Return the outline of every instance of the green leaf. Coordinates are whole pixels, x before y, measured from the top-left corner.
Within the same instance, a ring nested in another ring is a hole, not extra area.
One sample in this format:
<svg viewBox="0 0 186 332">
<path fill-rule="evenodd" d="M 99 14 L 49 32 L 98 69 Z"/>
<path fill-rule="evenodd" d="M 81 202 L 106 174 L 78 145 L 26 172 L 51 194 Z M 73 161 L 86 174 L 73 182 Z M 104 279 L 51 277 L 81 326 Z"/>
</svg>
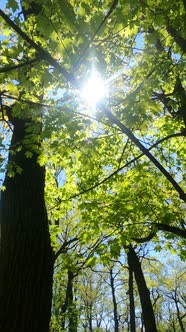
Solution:
<svg viewBox="0 0 186 332">
<path fill-rule="evenodd" d="M 13 11 L 14 12 L 18 9 L 19 9 L 18 1 L 16 0 L 8 0 L 7 5 L 6 3 L 6 8 L 11 8 Z"/>
</svg>

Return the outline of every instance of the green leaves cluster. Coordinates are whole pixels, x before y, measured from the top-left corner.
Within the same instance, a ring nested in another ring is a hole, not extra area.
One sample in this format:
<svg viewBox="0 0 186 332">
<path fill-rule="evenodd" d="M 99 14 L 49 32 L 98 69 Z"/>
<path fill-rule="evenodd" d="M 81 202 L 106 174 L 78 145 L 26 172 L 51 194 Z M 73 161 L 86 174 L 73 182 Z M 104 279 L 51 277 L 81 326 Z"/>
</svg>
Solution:
<svg viewBox="0 0 186 332">
<path fill-rule="evenodd" d="M 86 114 L 87 109 L 71 82 L 67 82 L 55 64 L 57 63 L 76 78 L 79 86 L 88 75 L 92 66 L 96 67 L 110 83 L 109 99 L 105 103 L 125 125 L 129 127 L 140 141 L 148 148 L 152 148 L 152 153 L 169 172 L 184 190 L 185 186 L 185 95 L 185 25 L 185 1 L 148 0 L 144 1 L 119 1 L 110 16 L 104 20 L 112 5 L 109 1 L 78 1 L 70 0 L 63 2 L 56 0 L 21 1 L 20 8 L 17 1 L 9 0 L 7 4 L 7 12 L 12 19 L 26 34 L 29 38 L 50 54 L 54 61 L 54 65 L 49 64 L 35 48 L 25 41 L 1 18 L 2 38 L 0 49 L 1 67 L 1 91 L 5 91 L 2 97 L 3 104 L 13 105 L 14 116 L 38 119 L 36 127 L 30 129 L 29 139 L 30 145 L 26 157 L 31 158 L 38 141 L 42 139 L 42 150 L 38 159 L 39 164 L 46 166 L 46 199 L 49 217 L 53 226 L 52 232 L 56 250 L 58 249 L 57 235 L 64 234 L 68 224 L 70 228 L 66 241 L 77 235 L 84 245 L 91 241 L 95 242 L 99 235 L 111 237 L 108 247 L 111 256 L 115 258 L 123 245 L 145 237 L 152 233 L 158 234 L 161 224 L 177 227 L 184 232 L 184 221 L 185 208 L 177 193 L 168 181 L 145 156 L 139 157 L 140 152 L 134 144 L 99 111 L 94 115 Z M 8 129 L 6 114 L 2 114 L 3 125 Z M 38 135 L 37 128 L 39 122 L 42 126 L 42 136 Z"/>
</svg>

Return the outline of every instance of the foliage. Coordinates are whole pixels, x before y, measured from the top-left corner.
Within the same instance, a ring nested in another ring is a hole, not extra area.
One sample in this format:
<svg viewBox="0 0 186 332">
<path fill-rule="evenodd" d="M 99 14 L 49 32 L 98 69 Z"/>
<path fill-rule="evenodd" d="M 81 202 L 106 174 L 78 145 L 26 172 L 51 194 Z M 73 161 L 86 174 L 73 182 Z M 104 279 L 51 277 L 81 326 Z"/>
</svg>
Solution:
<svg viewBox="0 0 186 332">
<path fill-rule="evenodd" d="M 63 269 L 70 269 L 77 274 L 85 266 L 94 266 L 98 261 L 106 266 L 111 258 L 117 259 L 120 255 L 122 248 L 132 242 L 138 243 L 152 238 L 155 243 L 155 249 L 161 251 L 162 247 L 170 248 L 174 243 L 174 248 L 184 261 L 185 253 L 183 247 L 186 236 L 185 225 L 185 196 L 179 193 L 186 190 L 185 182 L 186 152 L 185 146 L 186 126 L 185 56 L 186 34 L 184 22 L 186 14 L 185 1 L 141 0 L 113 1 L 75 1 L 43 0 L 25 1 L 8 0 L 5 12 L 10 22 L 0 13 L 1 41 L 0 45 L 1 73 L 0 93 L 1 99 L 1 120 L 0 152 L 1 172 L 4 173 L 7 153 L 7 147 L 11 134 L 10 116 L 7 106 L 12 106 L 12 117 L 35 120 L 35 124 L 27 128 L 29 139 L 9 153 L 16 153 L 23 146 L 27 148 L 26 157 L 31 159 L 34 152 L 38 147 L 38 141 L 42 141 L 42 147 L 37 162 L 46 167 L 45 197 L 50 221 L 51 237 L 57 260 L 60 253 L 63 260 Z M 90 114 L 88 107 L 80 96 L 80 91 L 91 71 L 94 66 L 109 85 L 109 97 L 105 99 L 105 104 L 116 116 L 154 156 L 173 179 L 176 185 L 172 183 L 122 131 L 119 127 L 108 118 L 100 106 L 94 114 Z M 9 177 L 22 172 L 21 165 L 8 164 Z M 42 134 L 38 136 L 38 122 L 42 127 Z"/>
</svg>

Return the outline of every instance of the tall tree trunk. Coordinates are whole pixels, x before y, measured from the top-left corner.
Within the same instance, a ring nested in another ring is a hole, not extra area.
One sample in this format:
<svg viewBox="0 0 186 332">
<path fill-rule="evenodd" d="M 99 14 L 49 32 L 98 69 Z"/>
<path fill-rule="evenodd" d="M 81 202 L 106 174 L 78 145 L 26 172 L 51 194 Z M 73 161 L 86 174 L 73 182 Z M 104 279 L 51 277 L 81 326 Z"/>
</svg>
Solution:
<svg viewBox="0 0 186 332">
<path fill-rule="evenodd" d="M 135 308 L 134 297 L 133 280 L 133 270 L 131 266 L 130 267 L 130 262 L 128 259 L 129 273 L 129 279 L 128 284 L 129 282 L 129 296 L 130 312 L 130 332 L 136 332 L 135 317 Z"/>
<path fill-rule="evenodd" d="M 157 332 L 154 313 L 150 297 L 150 294 L 148 289 L 146 283 L 139 259 L 135 252 L 131 244 L 128 248 L 128 252 L 127 254 L 128 258 L 128 262 L 130 262 L 130 265 L 134 273 L 140 299 L 141 304 L 144 323 L 145 328 L 145 332 Z"/>
<path fill-rule="evenodd" d="M 0 331 L 5 332 L 12 332 L 16 331 L 23 332 L 48 332 L 51 308 L 52 288 L 53 254 L 51 250 L 47 216 L 44 199 L 45 169 L 39 165 L 37 161 L 40 145 L 38 141 L 34 148 L 30 141 L 33 137 L 29 132 L 27 127 L 33 125 L 36 135 L 40 135 L 40 124 L 35 122 L 31 119 L 23 120 L 9 117 L 14 127 L 10 148 L 9 159 L 8 163 L 9 167 L 15 169 L 18 165 L 22 170 L 20 174 L 16 173 L 11 178 L 7 172 L 4 182 L 6 190 L 1 193 L 0 210 L 0 225 L 1 229 L 0 248 Z M 32 158 L 26 158 L 25 152 L 32 150 Z"/>
<path fill-rule="evenodd" d="M 185 332 L 185 330 L 182 320 L 180 313 L 180 311 L 177 299 L 177 294 L 175 289 L 174 300 L 175 304 L 177 313 L 178 323 L 179 321 L 180 330 L 183 332 Z"/>
<path fill-rule="evenodd" d="M 89 332 L 93 332 L 92 319 L 92 303 L 91 303 L 89 304 L 88 305 L 88 320 Z"/>
<path fill-rule="evenodd" d="M 115 291 L 114 280 L 112 267 L 110 270 L 110 280 L 112 295 L 113 308 L 114 314 L 114 330 L 115 332 L 119 332 L 118 315 L 117 309 L 117 305 Z"/>
<path fill-rule="evenodd" d="M 69 313 L 69 332 L 77 332 L 77 315 L 76 306 L 74 300 L 73 283 L 74 275 L 69 269 L 68 274 L 69 285 L 68 289 L 69 305 L 68 311 Z"/>
<path fill-rule="evenodd" d="M 68 328 L 69 332 L 76 332 L 77 330 L 77 314 L 76 307 L 74 302 L 73 289 L 73 283 L 74 275 L 72 271 L 70 270 L 68 270 L 68 274 L 67 285 L 65 301 L 61 309 L 62 315 L 62 320 L 61 327 L 63 331 L 65 328 L 65 324 L 67 316 L 67 310 L 68 312 L 68 316 L 69 324 Z"/>
</svg>

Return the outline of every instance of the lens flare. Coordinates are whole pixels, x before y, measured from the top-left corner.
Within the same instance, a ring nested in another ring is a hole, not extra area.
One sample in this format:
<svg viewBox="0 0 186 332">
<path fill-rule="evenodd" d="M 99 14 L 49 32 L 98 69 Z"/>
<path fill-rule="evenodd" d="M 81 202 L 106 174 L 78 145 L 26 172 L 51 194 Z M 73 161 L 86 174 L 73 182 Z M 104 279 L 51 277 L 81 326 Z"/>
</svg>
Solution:
<svg viewBox="0 0 186 332">
<path fill-rule="evenodd" d="M 81 95 L 82 99 L 86 101 L 88 105 L 88 106 L 91 110 L 95 110 L 96 108 L 96 104 L 102 99 L 106 96 L 106 86 L 104 82 L 96 71 L 92 71 L 91 75 L 89 79 L 84 85 L 82 89 Z"/>
</svg>

